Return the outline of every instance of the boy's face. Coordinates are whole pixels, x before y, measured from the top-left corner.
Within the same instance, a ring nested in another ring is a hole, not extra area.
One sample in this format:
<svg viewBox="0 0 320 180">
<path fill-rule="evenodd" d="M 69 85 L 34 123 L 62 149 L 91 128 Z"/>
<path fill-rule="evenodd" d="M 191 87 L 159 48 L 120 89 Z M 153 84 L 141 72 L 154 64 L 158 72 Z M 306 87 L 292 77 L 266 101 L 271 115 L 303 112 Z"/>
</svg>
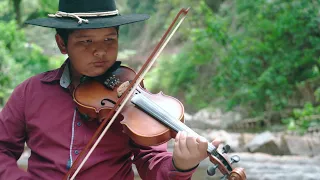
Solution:
<svg viewBox="0 0 320 180">
<path fill-rule="evenodd" d="M 73 73 L 81 75 L 91 76 L 91 77 L 100 75 L 104 73 L 108 69 L 112 66 L 117 59 L 118 49 L 118 39 L 117 30 L 114 28 L 105 28 L 101 29 L 95 29 L 77 30 L 73 32 L 69 35 L 67 44 L 66 51 L 70 59 L 72 66 Z"/>
</svg>

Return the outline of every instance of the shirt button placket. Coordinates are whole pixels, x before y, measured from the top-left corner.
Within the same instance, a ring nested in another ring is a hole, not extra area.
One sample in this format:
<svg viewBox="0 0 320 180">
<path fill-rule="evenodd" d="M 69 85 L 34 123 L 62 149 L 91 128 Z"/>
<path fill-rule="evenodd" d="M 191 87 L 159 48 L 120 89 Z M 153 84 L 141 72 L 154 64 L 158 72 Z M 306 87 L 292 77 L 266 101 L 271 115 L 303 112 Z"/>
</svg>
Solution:
<svg viewBox="0 0 320 180">
<path fill-rule="evenodd" d="M 77 122 L 77 126 L 79 127 L 83 124 L 81 122 Z"/>
</svg>

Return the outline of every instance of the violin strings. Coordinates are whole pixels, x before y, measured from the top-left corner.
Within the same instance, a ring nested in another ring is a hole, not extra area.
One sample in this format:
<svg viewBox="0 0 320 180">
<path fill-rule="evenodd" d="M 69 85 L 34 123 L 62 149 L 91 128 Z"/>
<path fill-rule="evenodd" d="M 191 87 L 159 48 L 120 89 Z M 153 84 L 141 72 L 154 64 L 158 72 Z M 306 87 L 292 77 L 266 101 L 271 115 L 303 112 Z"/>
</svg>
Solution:
<svg viewBox="0 0 320 180">
<path fill-rule="evenodd" d="M 149 113 L 157 119 L 177 132 L 181 131 L 185 131 L 193 135 L 198 136 L 200 136 L 198 134 L 179 120 L 177 120 L 170 114 L 169 113 L 147 97 L 140 93 L 134 96 L 131 101 L 138 106 L 144 110 Z M 215 146 L 208 142 L 208 147 L 207 151 L 212 154 L 216 156 L 218 153 Z"/>
<path fill-rule="evenodd" d="M 179 120 L 175 118 L 165 110 L 153 101 L 141 93 L 136 95 L 131 99 L 131 102 L 139 107 L 147 113 L 148 113 L 155 118 L 164 124 L 168 126 L 177 132 L 180 131 L 186 131 L 195 135 L 199 136 L 199 135 Z M 216 147 L 211 143 L 207 142 L 208 146 L 206 151 L 219 160 L 216 161 L 220 161 L 228 170 L 232 169 L 227 160 L 218 152 Z"/>
</svg>

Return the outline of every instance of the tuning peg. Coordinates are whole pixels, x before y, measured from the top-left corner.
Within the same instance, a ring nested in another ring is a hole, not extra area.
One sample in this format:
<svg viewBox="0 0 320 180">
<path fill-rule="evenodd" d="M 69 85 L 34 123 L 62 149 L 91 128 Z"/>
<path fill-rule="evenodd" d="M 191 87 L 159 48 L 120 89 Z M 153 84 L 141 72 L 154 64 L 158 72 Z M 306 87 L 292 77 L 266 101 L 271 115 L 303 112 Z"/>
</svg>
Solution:
<svg viewBox="0 0 320 180">
<path fill-rule="evenodd" d="M 212 176 L 217 172 L 215 172 L 218 167 L 218 165 L 213 165 L 215 166 L 209 166 L 207 170 L 207 174 L 210 176 Z"/>
<path fill-rule="evenodd" d="M 235 155 L 231 157 L 231 163 L 230 161 L 231 164 L 236 163 L 238 163 L 240 161 L 240 157 L 237 155 Z"/>
<path fill-rule="evenodd" d="M 227 177 L 229 176 L 225 175 L 221 177 L 220 180 L 227 180 Z"/>
<path fill-rule="evenodd" d="M 229 145 L 225 145 L 222 150 L 223 155 L 224 153 L 228 153 L 230 151 L 231 147 Z"/>
</svg>

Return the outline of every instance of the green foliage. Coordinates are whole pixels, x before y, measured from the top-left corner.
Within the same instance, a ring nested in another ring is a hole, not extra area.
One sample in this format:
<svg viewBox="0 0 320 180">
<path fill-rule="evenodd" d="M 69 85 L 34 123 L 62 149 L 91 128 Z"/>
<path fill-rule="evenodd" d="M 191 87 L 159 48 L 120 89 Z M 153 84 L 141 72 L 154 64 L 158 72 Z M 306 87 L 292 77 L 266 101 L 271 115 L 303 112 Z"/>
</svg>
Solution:
<svg viewBox="0 0 320 180">
<path fill-rule="evenodd" d="M 196 2 L 192 1 L 183 2 L 179 1 L 171 1 L 171 7 L 178 7 L 171 11 L 169 18 L 167 19 L 167 23 L 171 23 L 174 17 L 179 11 L 181 7 L 192 7 L 186 19 L 176 34 L 174 35 L 179 37 L 174 39 L 177 42 L 182 41 L 187 41 L 183 47 L 183 51 L 181 51 L 176 55 L 165 55 L 160 58 L 156 69 L 153 70 L 147 78 L 146 83 L 151 85 L 154 92 L 161 90 L 168 94 L 175 96 L 182 100 L 189 111 L 206 107 L 208 106 L 212 99 L 216 99 L 216 95 L 209 86 L 213 86 L 213 83 L 206 81 L 212 77 L 212 72 L 214 69 L 214 64 L 207 61 L 212 58 L 212 50 L 213 40 L 206 31 L 207 21 L 211 21 L 213 15 L 210 9 L 206 5 L 204 1 L 200 1 Z"/>
<path fill-rule="evenodd" d="M 0 10 L 1 8 L 0 15 L 0 20 L 5 20 L 7 21 L 14 18 L 14 17 L 10 10 L 12 9 L 7 7 L 9 6 L 9 1 L 5 0 L 0 0 Z"/>
<path fill-rule="evenodd" d="M 24 17 L 22 17 L 26 20 L 42 17 L 47 17 L 49 13 L 50 14 L 54 14 L 57 10 L 58 12 L 58 5 L 59 1 L 57 0 L 32 0 L 33 3 L 30 3 L 30 1 L 23 1 L 21 5 L 21 6 L 25 7 L 23 13 Z"/>
<path fill-rule="evenodd" d="M 319 126 L 320 124 L 320 106 L 314 106 L 310 103 L 306 103 L 302 109 L 294 109 L 292 117 L 284 119 L 283 122 L 283 123 L 287 124 L 289 130 L 298 132 L 302 134 L 307 131 L 309 127 Z"/>
<path fill-rule="evenodd" d="M 0 60 L 1 58 L 0 65 L 1 72 L 0 79 L 0 98 L 2 101 L 7 98 L 10 93 L 15 86 L 20 83 L 27 78 L 33 75 L 47 70 L 50 68 L 48 60 L 48 57 L 44 56 L 40 47 L 36 46 L 37 45 L 27 43 L 25 39 L 23 30 L 18 30 L 17 25 L 14 21 L 8 22 L 0 22 Z"/>
<path fill-rule="evenodd" d="M 130 9 L 135 11 L 137 13 L 142 13 L 151 14 L 155 12 L 156 10 L 156 6 L 155 8 L 156 2 L 155 4 L 156 0 L 142 1 L 132 0 L 128 0 L 127 3 L 128 8 L 130 8 Z"/>
<path fill-rule="evenodd" d="M 318 10 L 320 6 L 318 1 L 300 1 L 296 0 L 288 1 L 277 0 L 271 1 L 260 0 L 254 1 L 238 0 L 222 4 L 218 13 L 214 14 L 203 1 L 199 1 L 195 14 L 202 14 L 204 25 L 198 24 L 189 29 L 189 41 L 183 48 L 179 55 L 171 57 L 160 64 L 158 78 L 159 84 L 155 83 L 155 87 L 167 87 L 166 91 L 170 92 L 183 98 L 196 109 L 209 105 L 214 106 L 223 106 L 229 110 L 237 106 L 246 107 L 253 116 L 265 111 L 276 111 L 286 108 L 291 100 L 297 92 L 297 86 L 301 86 L 306 81 L 319 78 L 320 33 L 319 29 Z"/>
<path fill-rule="evenodd" d="M 152 17 L 150 20 L 131 24 L 128 26 L 120 26 L 120 41 L 119 43 L 121 48 L 126 49 L 135 49 L 138 45 L 140 50 L 145 48 L 141 45 L 141 38 L 145 39 L 145 41 L 149 41 L 149 38 L 153 36 L 155 32 L 159 31 L 159 27 L 165 23 L 161 22 L 166 18 L 158 18 L 155 22 L 154 15 L 159 14 L 159 10 L 157 6 L 157 0 L 140 1 L 138 0 L 120 0 L 116 2 L 118 7 L 119 7 L 121 14 L 136 14 L 134 13 L 148 14 Z"/>
</svg>

